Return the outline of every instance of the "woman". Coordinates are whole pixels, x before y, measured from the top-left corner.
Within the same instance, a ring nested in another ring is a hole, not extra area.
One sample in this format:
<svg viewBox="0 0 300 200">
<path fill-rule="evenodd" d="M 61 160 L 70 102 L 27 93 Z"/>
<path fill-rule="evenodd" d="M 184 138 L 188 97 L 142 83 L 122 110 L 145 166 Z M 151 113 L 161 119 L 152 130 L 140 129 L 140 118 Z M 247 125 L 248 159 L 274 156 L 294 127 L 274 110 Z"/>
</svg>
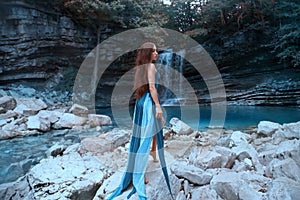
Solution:
<svg viewBox="0 0 300 200">
<path fill-rule="evenodd" d="M 158 56 L 157 50 L 155 44 L 148 42 L 142 45 L 138 50 L 136 61 L 136 68 L 134 84 L 134 88 L 136 97 L 136 101 L 133 118 L 133 123 L 132 134 L 130 143 L 127 167 L 125 172 L 122 178 L 121 183 L 114 193 L 108 199 L 112 199 L 123 193 L 132 182 L 133 186 L 133 189 L 127 197 L 129 199 L 133 193 L 137 193 L 140 200 L 147 199 L 145 191 L 145 185 L 148 181 L 144 177 L 147 165 L 149 152 L 155 162 L 156 160 L 156 144 L 157 142 L 158 153 L 163 172 L 167 183 L 168 188 L 173 199 L 170 187 L 164 156 L 163 145 L 164 146 L 162 129 L 164 122 L 163 114 L 157 91 L 157 80 L 159 77 L 154 64 L 152 62 L 157 60 Z M 150 153 L 150 149 L 152 138 L 153 138 L 152 148 Z"/>
</svg>

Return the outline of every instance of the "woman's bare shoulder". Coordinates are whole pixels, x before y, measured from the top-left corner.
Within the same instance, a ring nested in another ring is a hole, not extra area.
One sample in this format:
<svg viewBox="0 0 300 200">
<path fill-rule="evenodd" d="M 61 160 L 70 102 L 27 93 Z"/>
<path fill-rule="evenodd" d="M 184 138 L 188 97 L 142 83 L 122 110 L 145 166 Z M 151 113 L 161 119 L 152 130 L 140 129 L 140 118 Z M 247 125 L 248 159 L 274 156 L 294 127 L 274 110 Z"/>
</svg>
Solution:
<svg viewBox="0 0 300 200">
<path fill-rule="evenodd" d="M 150 62 L 149 67 L 148 69 L 152 71 L 155 71 L 156 73 L 156 68 L 154 64 L 152 62 L 151 64 Z"/>
</svg>

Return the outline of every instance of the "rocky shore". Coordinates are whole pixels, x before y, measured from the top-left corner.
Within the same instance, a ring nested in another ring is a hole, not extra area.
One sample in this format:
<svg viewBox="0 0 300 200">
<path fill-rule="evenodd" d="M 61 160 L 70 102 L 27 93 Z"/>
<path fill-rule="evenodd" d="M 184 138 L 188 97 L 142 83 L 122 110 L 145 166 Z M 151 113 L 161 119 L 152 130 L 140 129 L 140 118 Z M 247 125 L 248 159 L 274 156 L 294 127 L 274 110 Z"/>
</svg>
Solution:
<svg viewBox="0 0 300 200">
<path fill-rule="evenodd" d="M 126 165 L 131 130 L 124 130 L 115 128 L 105 129 L 112 122 L 108 116 L 92 114 L 88 114 L 86 109 L 79 105 L 73 105 L 66 96 L 66 101 L 57 108 L 56 100 L 49 98 L 47 104 L 43 98 L 36 97 L 32 92 L 33 98 L 20 98 L 21 92 L 29 89 L 23 88 L 10 92 L 1 89 L 0 105 L 1 109 L 0 120 L 0 135 L 1 141 L 9 141 L 13 138 L 51 133 L 66 139 L 71 132 L 78 135 L 78 141 L 68 145 L 57 143 L 51 146 L 46 152 L 46 157 L 36 163 L 31 163 L 26 173 L 13 182 L 4 183 L 0 184 L 0 198 L 4 200 L 35 199 L 61 199 L 95 200 L 106 199 L 118 185 Z M 285 124 L 280 124 L 262 120 L 256 127 L 238 131 L 219 129 L 210 129 L 203 131 L 195 131 L 179 119 L 173 118 L 170 122 L 170 126 L 164 128 L 165 144 L 165 154 L 169 172 L 172 190 L 176 200 L 201 199 L 217 200 L 252 199 L 260 200 L 271 199 L 298 199 L 300 192 L 300 122 Z M 148 199 L 170 199 L 159 164 L 149 159 L 146 175 L 150 181 L 146 187 Z M 129 192 L 125 193 L 117 199 L 125 199 Z M 138 199 L 134 195 L 131 199 Z M 22 167 L 25 167 L 24 161 Z"/>
</svg>

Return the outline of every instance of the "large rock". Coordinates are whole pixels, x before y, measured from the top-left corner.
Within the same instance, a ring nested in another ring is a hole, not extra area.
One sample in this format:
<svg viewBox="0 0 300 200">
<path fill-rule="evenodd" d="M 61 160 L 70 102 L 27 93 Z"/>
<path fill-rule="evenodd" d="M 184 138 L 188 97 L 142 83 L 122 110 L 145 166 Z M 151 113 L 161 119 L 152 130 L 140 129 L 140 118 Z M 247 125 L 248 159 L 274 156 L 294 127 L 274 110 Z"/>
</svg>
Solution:
<svg viewBox="0 0 300 200">
<path fill-rule="evenodd" d="M 198 149 L 194 149 L 189 156 L 189 161 L 190 159 L 191 163 L 200 168 L 205 169 L 212 168 L 216 168 L 221 167 L 222 163 L 222 155 L 214 151 Z"/>
<path fill-rule="evenodd" d="M 11 131 L 0 130 L 0 139 L 6 139 L 11 138 L 18 135 L 19 134 L 13 133 L 15 134 L 11 134 Z"/>
<path fill-rule="evenodd" d="M 300 169 L 299 167 L 293 159 L 289 158 L 288 158 L 284 160 L 273 159 L 267 167 L 266 170 L 266 175 L 273 178 L 286 177 L 294 180 L 300 183 Z"/>
<path fill-rule="evenodd" d="M 286 177 L 279 177 L 268 184 L 268 199 L 277 200 L 295 200 L 299 199 L 300 195 L 300 183 Z"/>
<path fill-rule="evenodd" d="M 53 124 L 59 120 L 64 113 L 58 110 L 52 110 L 54 111 L 46 110 L 42 110 L 36 115 L 40 118 L 42 118 L 48 121 L 52 124 Z"/>
<path fill-rule="evenodd" d="M 251 172 L 242 172 L 238 173 L 234 172 L 220 172 L 219 174 L 215 175 L 211 181 L 211 188 L 213 188 L 222 199 L 227 200 L 236 200 L 240 199 L 251 200 L 261 200 L 265 199 L 265 194 L 258 192 L 261 190 L 266 188 L 262 187 L 267 184 L 269 180 L 263 176 L 257 175 Z"/>
<path fill-rule="evenodd" d="M 185 196 L 184 191 L 181 191 L 177 194 L 176 199 L 177 200 L 187 200 L 186 195 Z"/>
<path fill-rule="evenodd" d="M 216 145 L 222 146 L 225 147 L 230 147 L 232 146 L 232 142 L 233 142 L 230 137 L 231 137 L 231 134 L 224 134 L 226 135 L 221 135 L 217 140 Z"/>
<path fill-rule="evenodd" d="M 85 117 L 87 117 L 89 111 L 87 107 L 77 104 L 73 104 L 69 111 L 69 112 L 78 116 Z"/>
<path fill-rule="evenodd" d="M 15 120 L 13 119 L 8 123 L 6 123 L 6 124 L 2 126 L 2 131 L 5 131 L 0 135 L 4 134 L 2 135 L 10 136 L 7 138 L 11 138 L 17 136 L 23 136 L 27 135 L 28 132 L 26 126 L 25 122 L 27 121 L 26 117 L 22 117 Z M 4 140 L 4 137 L 3 138 Z"/>
<path fill-rule="evenodd" d="M 251 160 L 247 158 L 246 157 L 243 161 L 235 160 L 235 162 L 232 168 L 233 171 L 238 172 L 248 171 L 253 170 L 254 166 L 253 168 L 253 164 Z"/>
<path fill-rule="evenodd" d="M 284 141 L 288 138 L 290 138 L 291 135 L 289 134 L 287 135 L 285 131 L 282 129 L 278 129 L 280 130 L 276 130 L 274 134 L 272 136 L 272 144 L 277 145 Z M 293 133 L 292 135 L 294 135 Z"/>
<path fill-rule="evenodd" d="M 192 196 L 191 200 L 197 200 L 201 199 L 206 200 L 222 200 L 220 196 L 218 195 L 214 189 L 210 189 L 212 188 L 208 185 L 206 186 L 198 187 L 194 188 L 191 192 L 191 196 Z"/>
<path fill-rule="evenodd" d="M 93 200 L 100 200 L 104 199 L 114 192 L 114 191 L 119 185 L 123 175 L 123 172 L 119 171 L 118 171 L 105 180 L 104 181 L 103 183 L 97 191 L 96 195 L 94 196 Z"/>
<path fill-rule="evenodd" d="M 123 145 L 129 141 L 129 138 L 130 134 L 128 131 L 122 130 L 115 128 L 113 130 L 101 135 L 97 137 L 90 137 L 86 138 L 81 141 L 81 146 L 79 151 L 82 153 L 90 152 L 94 154 L 103 153 L 109 151 L 111 151 L 120 146 Z"/>
<path fill-rule="evenodd" d="M 0 187 L 0 195 L 1 199 L 6 200 L 13 199 L 11 200 L 28 199 L 51 199 L 55 200 L 66 199 L 92 199 L 100 185 L 101 185 L 106 175 L 102 164 L 94 157 L 86 155 L 82 157 L 77 153 L 73 152 L 69 154 L 59 157 L 44 159 L 37 165 L 33 167 L 25 177 L 26 181 L 22 181 L 24 178 L 20 179 L 13 184 L 5 184 L 6 188 L 5 189 Z M 34 194 L 34 198 L 32 198 L 32 194 Z M 22 196 L 22 199 L 17 197 Z"/>
<path fill-rule="evenodd" d="M 240 131 L 234 131 L 230 136 L 230 138 L 229 139 L 233 142 L 230 144 L 230 148 L 231 147 L 242 145 L 247 143 L 248 145 L 248 141 L 252 138 L 249 135 L 244 133 Z"/>
<path fill-rule="evenodd" d="M 212 174 L 208 173 L 201 169 L 192 165 L 187 165 L 183 163 L 176 162 L 170 166 L 171 171 L 178 177 L 187 179 L 188 181 L 197 185 L 204 185 L 209 184 L 211 179 L 212 179 Z"/>
<path fill-rule="evenodd" d="M 35 194 L 34 196 L 34 191 L 30 185 L 28 183 L 28 179 L 27 175 L 22 177 L 17 180 L 19 181 L 3 184 L 0 185 L 0 199 L 5 200 L 18 200 L 22 199 L 23 200 L 29 200 L 36 199 Z"/>
<path fill-rule="evenodd" d="M 48 106 L 40 99 L 32 99 L 20 98 L 15 100 L 17 100 L 17 106 L 14 110 L 15 112 L 28 116 L 37 114 L 40 110 L 46 109 Z"/>
<path fill-rule="evenodd" d="M 295 139 L 293 140 L 288 140 L 281 143 L 277 146 L 274 156 L 274 158 L 283 159 L 292 158 L 299 166 L 300 160 L 300 141 Z"/>
<path fill-rule="evenodd" d="M 30 130 L 39 130 L 45 132 L 50 130 L 51 126 L 50 122 L 42 118 L 40 118 L 37 116 L 30 116 L 29 118 L 28 116 L 27 127 Z"/>
<path fill-rule="evenodd" d="M 64 113 L 60 118 L 53 126 L 53 128 L 57 129 L 66 128 L 72 128 L 76 126 L 81 126 L 85 124 L 87 120 L 87 118 L 77 116 L 73 114 L 69 113 Z"/>
<path fill-rule="evenodd" d="M 236 153 L 235 153 L 229 149 L 224 147 L 216 146 L 215 149 L 216 152 L 222 155 L 221 161 L 222 160 L 221 164 L 221 168 L 230 168 L 232 167 L 237 156 Z"/>
<path fill-rule="evenodd" d="M 166 200 L 173 200 L 168 189 L 165 179 L 161 172 L 158 173 L 161 174 L 154 177 L 158 179 L 155 185 L 152 185 L 152 188 L 147 188 L 146 186 L 146 191 L 149 198 L 150 199 L 157 200 L 161 199 Z M 180 191 L 181 180 L 176 176 L 173 174 L 169 174 L 169 177 L 171 189 L 172 193 L 175 198 Z"/>
<path fill-rule="evenodd" d="M 267 195 L 265 191 L 266 191 L 266 185 L 272 180 L 270 179 L 265 177 L 259 174 L 258 174 L 254 171 L 245 171 L 243 172 L 239 172 L 239 173 L 241 180 L 243 180 L 239 188 L 239 199 L 248 200 L 263 200 L 267 199 L 266 196 Z"/>
<path fill-rule="evenodd" d="M 18 117 L 18 113 L 17 113 L 13 111 L 8 111 L 4 114 L 0 114 L 0 120 L 6 120 L 6 121 L 10 119 L 16 119 Z"/>
<path fill-rule="evenodd" d="M 296 163 L 300 163 L 300 141 L 296 139 L 292 140 L 286 140 L 277 145 L 272 145 L 267 148 L 259 153 L 258 158 L 260 162 L 261 163 L 265 166 L 268 166 L 271 161 L 276 158 L 280 160 L 283 160 L 288 158 L 292 158 Z"/>
<path fill-rule="evenodd" d="M 275 133 L 276 130 L 282 129 L 282 126 L 280 124 L 268 121 L 263 121 L 259 122 L 258 126 L 257 133 L 259 133 L 263 134 L 267 136 L 270 136 Z"/>
<path fill-rule="evenodd" d="M 284 124 L 283 125 L 284 132 L 283 132 L 285 137 L 289 139 L 293 139 L 296 138 L 300 139 L 300 120 L 299 122 Z"/>
<path fill-rule="evenodd" d="M 235 153 L 229 149 L 224 147 L 216 146 L 213 150 L 203 149 L 195 149 L 190 153 L 189 158 L 190 162 L 194 164 L 194 165 L 203 169 L 216 168 L 231 168 L 233 165 L 236 158 L 237 157 Z"/>
<path fill-rule="evenodd" d="M 62 115 L 63 117 L 63 113 L 58 111 L 56 111 L 40 110 L 39 113 L 33 116 L 29 116 L 28 119 L 27 124 L 27 128 L 30 130 L 49 131 L 51 128 L 52 124 L 53 124 L 59 120 Z"/>
<path fill-rule="evenodd" d="M 261 164 L 265 166 L 267 166 L 275 157 L 276 153 L 276 149 L 274 148 L 275 149 L 270 149 L 263 151 L 258 154 L 258 158 Z"/>
<path fill-rule="evenodd" d="M 239 176 L 240 175 L 234 172 L 228 172 L 226 173 L 222 173 L 213 177 L 211 184 L 212 188 L 216 191 L 219 196 L 226 200 L 237 200 L 239 199 L 238 194 L 239 188 L 241 185 L 241 181 Z"/>
<path fill-rule="evenodd" d="M 8 130 L 0 130 L 0 140 L 5 139 L 15 138 L 15 137 L 27 135 L 21 132 Z M 30 135 L 29 133 L 28 135 Z"/>
<path fill-rule="evenodd" d="M 172 131 L 176 133 L 176 134 L 183 135 L 188 135 L 192 133 L 193 133 L 193 129 L 185 123 L 179 119 L 177 118 L 172 118 L 169 123 L 170 123 Z"/>
<path fill-rule="evenodd" d="M 145 186 L 147 196 L 149 200 L 152 199 L 154 200 L 159 199 L 168 200 L 172 200 L 172 199 L 165 181 L 165 179 L 160 168 L 155 170 L 150 172 L 146 172 L 146 175 L 149 180 L 149 183 Z M 108 198 L 112 193 L 119 185 L 122 178 L 124 172 L 124 168 L 121 169 L 123 170 L 118 170 L 107 179 L 105 180 L 97 192 L 93 200 L 99 200 L 108 199 Z M 177 177 L 174 174 L 170 173 L 169 176 L 170 184 L 173 195 L 176 197 L 180 190 L 182 180 Z M 129 189 L 125 191 L 124 192 L 124 193 L 118 197 L 116 199 L 120 200 L 127 199 L 127 196 L 131 190 Z M 136 200 L 138 199 L 137 195 L 133 195 L 130 199 Z"/>
<path fill-rule="evenodd" d="M 5 112 L 9 110 L 12 110 L 16 108 L 17 104 L 16 100 L 12 97 L 8 96 L 2 96 L 4 97 L 0 97 L 0 107 L 2 107 L 3 108 Z"/>
<path fill-rule="evenodd" d="M 251 159 L 252 162 L 254 166 L 253 166 L 257 171 L 258 172 L 262 174 L 264 173 L 262 164 L 260 162 L 258 157 L 258 153 L 256 150 L 248 141 L 251 137 L 248 135 L 239 131 L 234 131 L 236 132 L 233 132 L 230 138 L 232 139 L 231 151 L 236 154 L 238 158 L 243 161 L 246 157 L 247 158 Z"/>
<path fill-rule="evenodd" d="M 89 114 L 88 117 L 88 124 L 91 126 L 89 127 L 105 126 L 110 125 L 112 122 L 110 117 L 105 115 L 93 114 Z"/>
</svg>

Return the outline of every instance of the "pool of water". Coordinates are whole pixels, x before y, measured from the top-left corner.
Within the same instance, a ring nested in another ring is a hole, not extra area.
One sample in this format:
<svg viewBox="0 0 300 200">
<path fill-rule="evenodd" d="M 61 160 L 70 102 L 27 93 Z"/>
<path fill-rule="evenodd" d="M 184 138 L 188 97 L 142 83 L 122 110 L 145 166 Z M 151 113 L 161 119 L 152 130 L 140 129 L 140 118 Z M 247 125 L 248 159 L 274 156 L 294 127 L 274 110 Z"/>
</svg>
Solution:
<svg viewBox="0 0 300 200">
<path fill-rule="evenodd" d="M 180 119 L 196 130 L 201 130 L 206 129 L 211 126 L 220 126 L 226 129 L 230 129 L 235 130 L 248 128 L 252 126 L 257 126 L 260 121 L 270 121 L 282 124 L 285 123 L 290 123 L 300 121 L 300 109 L 296 107 L 253 106 L 227 106 L 226 111 L 223 118 L 221 113 L 220 116 L 214 116 L 212 120 L 211 107 L 209 106 L 202 106 L 198 107 L 194 106 L 186 106 L 182 107 L 176 106 L 168 106 L 164 107 L 164 111 L 166 120 L 166 126 L 172 117 L 176 117 Z M 97 109 L 97 113 L 107 115 L 111 117 L 115 126 L 122 128 L 130 128 L 132 124 L 132 116 L 133 108 L 127 108 L 121 107 L 119 108 L 114 108 L 112 112 L 110 108 Z"/>
<path fill-rule="evenodd" d="M 30 136 L 24 137 L 20 137 L 4 140 L 0 140 L 0 184 L 8 182 L 15 181 L 19 177 L 27 173 L 30 168 L 38 163 L 42 159 L 46 157 L 46 153 L 49 148 L 55 144 L 61 144 L 66 147 L 72 144 L 76 143 L 80 141 L 78 134 L 71 131 L 58 130 L 39 135 Z"/>
</svg>

